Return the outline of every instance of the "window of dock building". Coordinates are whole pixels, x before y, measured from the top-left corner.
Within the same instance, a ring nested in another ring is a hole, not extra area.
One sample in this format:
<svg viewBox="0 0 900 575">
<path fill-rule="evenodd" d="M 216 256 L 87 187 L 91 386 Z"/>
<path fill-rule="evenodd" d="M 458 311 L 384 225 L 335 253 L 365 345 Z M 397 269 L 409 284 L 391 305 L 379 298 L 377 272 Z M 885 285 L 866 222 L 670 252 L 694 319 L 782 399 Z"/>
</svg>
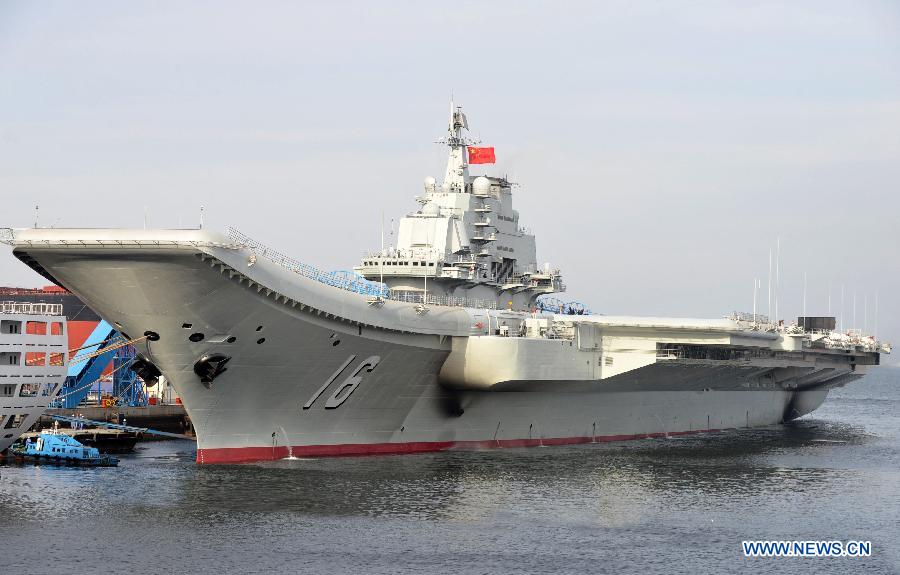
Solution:
<svg viewBox="0 0 900 575">
<path fill-rule="evenodd" d="M 26 352 L 26 356 L 25 361 L 26 366 L 44 366 L 46 363 L 46 352 Z"/>
<path fill-rule="evenodd" d="M 17 334 L 21 333 L 21 321 L 6 320 L 2 320 L 0 323 L 0 333 L 7 334 Z"/>
<path fill-rule="evenodd" d="M 4 428 L 5 429 L 15 429 L 21 426 L 25 419 L 26 415 L 22 414 L 17 414 L 10 416 Z"/>
<path fill-rule="evenodd" d="M 13 397 L 15 389 L 16 385 L 0 385 L 0 397 Z"/>
<path fill-rule="evenodd" d="M 42 397 L 47 397 L 51 395 L 54 389 L 54 384 L 50 382 L 47 382 L 39 384 L 39 395 Z"/>
<path fill-rule="evenodd" d="M 36 397 L 38 394 L 38 390 L 39 384 L 26 383 L 21 385 L 19 396 L 22 397 Z"/>
<path fill-rule="evenodd" d="M 35 335 L 47 335 L 47 326 L 46 322 L 32 321 L 28 321 L 26 324 L 26 334 Z"/>
<path fill-rule="evenodd" d="M 63 322 L 52 322 L 51 327 L 51 335 L 63 335 L 64 331 Z"/>
<path fill-rule="evenodd" d="M 19 365 L 20 357 L 21 354 L 18 352 L 0 352 L 0 365 Z"/>
<path fill-rule="evenodd" d="M 60 353 L 50 353 L 49 366 L 64 366 L 64 354 Z"/>
</svg>

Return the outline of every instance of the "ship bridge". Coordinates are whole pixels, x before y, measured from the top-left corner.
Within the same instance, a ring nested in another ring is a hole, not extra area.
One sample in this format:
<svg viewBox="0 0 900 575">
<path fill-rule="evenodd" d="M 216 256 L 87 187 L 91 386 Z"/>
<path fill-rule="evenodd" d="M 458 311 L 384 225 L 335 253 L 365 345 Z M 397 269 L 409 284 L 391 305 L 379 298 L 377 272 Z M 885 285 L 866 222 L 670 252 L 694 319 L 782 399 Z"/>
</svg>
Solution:
<svg viewBox="0 0 900 575">
<path fill-rule="evenodd" d="M 496 301 L 498 307 L 522 310 L 533 308 L 537 296 L 566 290 L 559 271 L 546 264 L 542 267 L 537 264 L 534 235 L 520 224 L 518 212 L 512 208 L 512 188 L 516 185 L 504 177 L 482 175 L 472 178 L 469 172 L 469 148 L 478 142 L 464 135 L 463 130 L 468 131 L 468 121 L 461 108 L 451 105 L 448 135 L 438 142 L 448 146 L 449 153 L 444 180 L 439 187 L 434 177 L 425 177 L 423 194 L 415 198 L 421 207 L 400 220 L 395 245 L 385 246 L 382 232 L 382 249 L 367 254 L 354 270 L 369 280 L 380 281 L 388 285 L 394 293 L 404 293 L 411 298 L 420 297 L 424 301 L 432 295 L 439 297 L 461 297 Z"/>
</svg>

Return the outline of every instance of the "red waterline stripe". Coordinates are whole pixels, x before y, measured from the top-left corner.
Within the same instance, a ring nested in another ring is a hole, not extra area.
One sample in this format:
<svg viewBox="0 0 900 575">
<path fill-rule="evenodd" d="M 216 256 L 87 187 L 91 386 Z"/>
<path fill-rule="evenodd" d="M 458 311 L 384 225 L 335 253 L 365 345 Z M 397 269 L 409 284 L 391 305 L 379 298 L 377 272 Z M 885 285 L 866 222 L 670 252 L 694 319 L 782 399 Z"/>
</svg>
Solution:
<svg viewBox="0 0 900 575">
<path fill-rule="evenodd" d="M 244 463 L 249 462 L 284 459 L 291 454 L 295 457 L 322 457 L 407 454 L 442 451 L 453 448 L 470 449 L 514 448 L 579 444 L 597 442 L 625 441 L 723 431 L 720 429 L 698 430 L 626 435 L 586 436 L 559 438 L 486 440 L 476 441 L 407 442 L 360 444 L 306 445 L 288 447 L 284 446 L 227 448 L 197 449 L 196 462 L 204 464 Z"/>
</svg>

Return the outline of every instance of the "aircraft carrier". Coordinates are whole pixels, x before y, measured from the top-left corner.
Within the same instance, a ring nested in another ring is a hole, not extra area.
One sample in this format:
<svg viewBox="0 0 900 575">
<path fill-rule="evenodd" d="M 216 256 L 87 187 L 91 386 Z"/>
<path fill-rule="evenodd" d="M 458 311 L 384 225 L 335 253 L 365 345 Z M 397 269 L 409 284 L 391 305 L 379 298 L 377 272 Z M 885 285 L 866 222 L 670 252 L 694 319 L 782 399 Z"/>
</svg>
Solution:
<svg viewBox="0 0 900 575">
<path fill-rule="evenodd" d="M 396 241 L 364 256 L 353 272 L 323 272 L 267 247 L 231 228 L 225 234 L 202 230 L 50 229 L 3 229 L 0 237 L 23 263 L 74 294 L 130 338 L 139 338 L 140 367 L 151 377 L 161 372 L 177 388 L 197 432 L 199 463 L 225 463 L 307 456 L 406 453 L 461 448 L 517 447 L 631 439 L 771 425 L 797 418 L 818 408 L 830 390 L 859 378 L 891 347 L 859 332 L 838 333 L 832 318 L 804 318 L 794 327 L 754 314 L 712 319 L 629 317 L 548 312 L 540 297 L 564 291 L 560 270 L 538 263 L 534 236 L 525 229 L 512 205 L 513 184 L 502 177 L 469 175 L 470 164 L 493 162 L 494 151 L 468 139 L 468 121 L 461 109 L 452 105 L 445 144 L 450 153 L 442 183 L 426 177 L 416 210 L 400 220 Z"/>
</svg>

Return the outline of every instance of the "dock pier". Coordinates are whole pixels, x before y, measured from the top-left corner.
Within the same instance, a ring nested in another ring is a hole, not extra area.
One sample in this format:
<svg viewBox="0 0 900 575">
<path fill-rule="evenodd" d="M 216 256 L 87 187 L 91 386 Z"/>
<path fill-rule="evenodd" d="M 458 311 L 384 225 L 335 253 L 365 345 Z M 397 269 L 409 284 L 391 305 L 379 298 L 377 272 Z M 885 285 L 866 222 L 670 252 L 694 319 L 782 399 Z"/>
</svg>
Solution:
<svg viewBox="0 0 900 575">
<path fill-rule="evenodd" d="M 182 404 L 169 404 L 165 405 L 150 405 L 143 407 L 114 406 L 110 407 L 90 406 L 82 406 L 72 409 L 47 409 L 38 422 L 39 428 L 53 427 L 53 416 L 77 417 L 80 413 L 87 420 L 103 421 L 115 424 L 121 424 L 126 420 L 128 426 L 135 427 L 150 428 L 161 431 L 184 435 L 194 435 L 193 426 Z M 69 427 L 64 424 L 60 424 L 60 428 Z"/>
</svg>

